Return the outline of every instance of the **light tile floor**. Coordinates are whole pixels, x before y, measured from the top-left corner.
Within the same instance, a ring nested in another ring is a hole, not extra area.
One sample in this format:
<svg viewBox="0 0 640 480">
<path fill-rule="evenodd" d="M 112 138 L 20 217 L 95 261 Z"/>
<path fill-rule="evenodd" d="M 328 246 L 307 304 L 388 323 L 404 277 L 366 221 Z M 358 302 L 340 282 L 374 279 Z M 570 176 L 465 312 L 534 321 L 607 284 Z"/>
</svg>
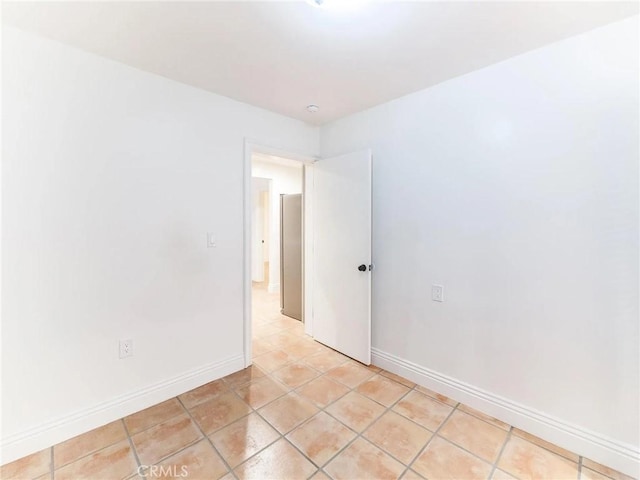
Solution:
<svg viewBox="0 0 640 480">
<path fill-rule="evenodd" d="M 279 314 L 278 298 L 260 285 L 254 287 L 254 366 L 7 465 L 0 470 L 1 479 L 78 480 L 139 479 L 138 467 L 146 464 L 143 478 L 226 479 L 368 479 L 478 479 L 629 480 L 626 476 L 553 445 L 375 366 L 364 366 L 305 337 L 302 323 Z"/>
</svg>

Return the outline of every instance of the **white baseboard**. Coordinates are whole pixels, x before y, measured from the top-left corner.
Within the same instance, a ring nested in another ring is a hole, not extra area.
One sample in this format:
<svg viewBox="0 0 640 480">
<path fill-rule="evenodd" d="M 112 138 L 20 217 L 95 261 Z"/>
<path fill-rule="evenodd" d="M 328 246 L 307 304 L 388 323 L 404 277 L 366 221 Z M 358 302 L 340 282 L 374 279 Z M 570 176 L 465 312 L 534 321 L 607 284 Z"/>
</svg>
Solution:
<svg viewBox="0 0 640 480">
<path fill-rule="evenodd" d="M 621 442 L 554 417 L 486 391 L 380 350 L 373 348 L 372 353 L 372 361 L 375 365 L 402 376 L 420 385 L 438 392 L 489 415 L 580 455 L 636 478 L 640 478 L 640 450 L 635 446 Z"/>
<path fill-rule="evenodd" d="M 280 290 L 280 284 L 278 283 L 269 283 L 268 286 L 268 293 L 278 293 Z"/>
<path fill-rule="evenodd" d="M 199 386 L 240 370 L 244 368 L 244 357 L 240 354 L 184 373 L 133 392 L 119 396 L 93 406 L 53 420 L 33 428 L 2 438 L 0 445 L 0 464 L 5 464 L 54 445 L 73 437 L 169 399 Z"/>
</svg>

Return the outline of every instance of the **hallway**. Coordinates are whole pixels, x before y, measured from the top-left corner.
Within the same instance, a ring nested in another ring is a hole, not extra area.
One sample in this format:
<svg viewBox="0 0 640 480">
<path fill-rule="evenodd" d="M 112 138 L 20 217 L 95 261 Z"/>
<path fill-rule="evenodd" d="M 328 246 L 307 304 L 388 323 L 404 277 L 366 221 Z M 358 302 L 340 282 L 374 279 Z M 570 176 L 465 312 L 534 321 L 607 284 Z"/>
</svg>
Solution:
<svg viewBox="0 0 640 480">
<path fill-rule="evenodd" d="M 253 291 L 253 344 L 254 366 L 226 377 L 2 467 L 1 479 L 99 480 L 147 478 L 230 479 L 329 479 L 341 480 L 398 479 L 484 479 L 626 480 L 630 478 L 544 441 L 375 366 L 366 367 L 314 341 L 304 334 L 302 322 L 280 315 L 278 294 L 269 294 L 264 284 L 255 284 Z"/>
</svg>

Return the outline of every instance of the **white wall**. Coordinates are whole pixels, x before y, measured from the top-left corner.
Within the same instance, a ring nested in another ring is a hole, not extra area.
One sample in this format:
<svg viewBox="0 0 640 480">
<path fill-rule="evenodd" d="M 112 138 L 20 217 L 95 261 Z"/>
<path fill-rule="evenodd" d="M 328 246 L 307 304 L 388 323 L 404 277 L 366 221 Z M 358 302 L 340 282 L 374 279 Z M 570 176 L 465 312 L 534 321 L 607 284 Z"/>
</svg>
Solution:
<svg viewBox="0 0 640 480">
<path fill-rule="evenodd" d="M 302 162 L 299 167 L 291 167 L 262 161 L 252 160 L 252 176 L 272 180 L 271 185 L 271 191 L 269 219 L 269 227 L 270 233 L 269 246 L 269 281 L 268 290 L 272 293 L 279 292 L 280 288 L 280 194 L 295 194 L 302 193 Z"/>
<path fill-rule="evenodd" d="M 516 423 L 601 461 L 637 474 L 639 422 L 638 202 L 638 17 L 556 43 L 321 127 L 321 155 L 326 156 L 372 147 L 374 168 L 374 214 L 373 341 L 375 360 Z M 430 302 L 430 284 L 444 284 L 445 303 Z"/>
<path fill-rule="evenodd" d="M 317 154 L 318 128 L 162 78 L 11 28 L 3 28 L 3 87 L 2 336 L 2 462 L 6 462 L 155 403 L 243 366 L 243 155 L 245 138 L 282 149 Z M 135 355 L 125 360 L 118 360 L 118 339 L 133 338 Z M 217 234 L 217 248 L 206 249 L 206 232 Z"/>
</svg>

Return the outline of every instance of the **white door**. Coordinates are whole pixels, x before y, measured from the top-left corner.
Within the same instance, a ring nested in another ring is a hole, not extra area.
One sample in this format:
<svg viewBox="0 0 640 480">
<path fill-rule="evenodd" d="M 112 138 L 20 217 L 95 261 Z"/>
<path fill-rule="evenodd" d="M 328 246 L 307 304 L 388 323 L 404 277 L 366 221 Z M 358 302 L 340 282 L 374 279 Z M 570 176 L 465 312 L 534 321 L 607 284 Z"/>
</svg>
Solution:
<svg viewBox="0 0 640 480">
<path fill-rule="evenodd" d="M 316 340 L 356 360 L 368 365 L 371 360 L 371 152 L 367 150 L 320 160 L 314 164 L 314 197 L 313 208 L 314 230 L 313 336 Z"/>
</svg>

